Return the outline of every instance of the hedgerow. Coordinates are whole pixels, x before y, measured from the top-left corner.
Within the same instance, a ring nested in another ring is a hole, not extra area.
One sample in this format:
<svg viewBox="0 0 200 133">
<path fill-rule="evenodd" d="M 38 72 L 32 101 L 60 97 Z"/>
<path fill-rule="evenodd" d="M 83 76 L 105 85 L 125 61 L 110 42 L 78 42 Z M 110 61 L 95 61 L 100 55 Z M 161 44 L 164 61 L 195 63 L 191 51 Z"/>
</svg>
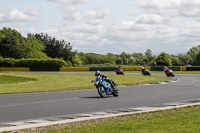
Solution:
<svg viewBox="0 0 200 133">
<path fill-rule="evenodd" d="M 54 58 L 44 59 L 37 59 L 33 58 L 27 59 L 18 59 L 7 58 L 3 59 L 0 59 L 0 67 L 28 67 L 39 68 L 43 68 L 60 67 L 72 67 L 71 62 L 67 61 L 66 63 L 63 59 Z"/>
</svg>

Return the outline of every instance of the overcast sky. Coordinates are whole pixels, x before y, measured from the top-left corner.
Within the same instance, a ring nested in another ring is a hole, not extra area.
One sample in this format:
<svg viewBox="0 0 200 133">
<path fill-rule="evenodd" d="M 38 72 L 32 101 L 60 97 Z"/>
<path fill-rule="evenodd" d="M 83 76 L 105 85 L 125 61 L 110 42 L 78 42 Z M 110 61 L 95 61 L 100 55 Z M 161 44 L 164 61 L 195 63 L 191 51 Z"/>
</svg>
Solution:
<svg viewBox="0 0 200 133">
<path fill-rule="evenodd" d="M 105 54 L 110 53 L 119 54 L 123 52 L 130 53 L 139 52 L 144 53 L 147 49 L 151 49 L 153 54 L 158 54 L 162 52 L 165 52 L 169 54 L 178 54 L 187 52 L 191 47 L 200 45 L 200 0 L 0 0 L 0 30 L 4 27 L 9 27 L 18 30 L 22 35 L 26 37 L 27 33 L 48 33 L 48 35 L 70 42 L 73 47 L 73 50 L 78 50 L 78 52 Z"/>
</svg>

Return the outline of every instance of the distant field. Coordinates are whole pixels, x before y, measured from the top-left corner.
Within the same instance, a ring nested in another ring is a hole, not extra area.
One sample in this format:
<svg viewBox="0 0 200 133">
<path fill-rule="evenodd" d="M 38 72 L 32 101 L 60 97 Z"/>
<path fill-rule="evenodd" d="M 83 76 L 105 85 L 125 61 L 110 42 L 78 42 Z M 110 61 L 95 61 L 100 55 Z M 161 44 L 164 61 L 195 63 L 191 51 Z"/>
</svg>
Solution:
<svg viewBox="0 0 200 133">
<path fill-rule="evenodd" d="M 1 80 L 0 85 L 0 94 L 4 94 L 25 93 L 39 92 L 58 91 L 76 90 L 85 89 L 91 89 L 96 87 L 91 82 L 91 80 L 94 80 L 95 76 L 93 75 L 82 75 L 54 74 L 46 74 L 30 73 L 10 72 L 2 72 L 4 73 L 0 73 Z M 146 83 L 154 83 L 158 82 L 167 81 L 171 79 L 172 78 L 153 76 L 144 76 L 140 75 L 136 76 L 132 75 L 123 75 L 125 76 L 119 75 L 121 76 L 113 75 L 107 75 L 111 78 L 113 78 L 118 85 L 128 85 Z M 2 78 L 5 77 L 7 78 Z"/>
</svg>

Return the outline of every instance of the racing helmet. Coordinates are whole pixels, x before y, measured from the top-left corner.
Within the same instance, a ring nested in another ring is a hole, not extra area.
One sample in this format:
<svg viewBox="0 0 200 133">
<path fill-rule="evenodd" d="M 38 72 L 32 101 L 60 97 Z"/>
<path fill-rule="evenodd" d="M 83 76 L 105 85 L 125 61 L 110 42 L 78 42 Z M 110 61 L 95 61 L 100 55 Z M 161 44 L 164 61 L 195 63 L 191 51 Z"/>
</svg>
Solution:
<svg viewBox="0 0 200 133">
<path fill-rule="evenodd" d="M 95 74 L 95 76 L 100 76 L 100 71 L 96 71 Z"/>
<path fill-rule="evenodd" d="M 143 66 L 142 69 L 145 69 Z"/>
</svg>

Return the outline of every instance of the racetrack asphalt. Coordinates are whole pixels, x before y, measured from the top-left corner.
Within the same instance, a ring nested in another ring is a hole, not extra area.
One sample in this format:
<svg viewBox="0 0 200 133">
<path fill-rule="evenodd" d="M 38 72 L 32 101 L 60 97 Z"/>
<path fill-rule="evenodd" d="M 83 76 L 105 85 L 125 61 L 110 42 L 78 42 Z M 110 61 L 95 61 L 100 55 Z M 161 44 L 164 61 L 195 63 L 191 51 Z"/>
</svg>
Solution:
<svg viewBox="0 0 200 133">
<path fill-rule="evenodd" d="M 85 114 L 93 112 L 98 112 L 108 110 L 118 109 L 125 108 L 136 108 L 154 106 L 167 103 L 173 103 L 182 102 L 190 100 L 200 99 L 200 75 L 194 75 L 187 74 L 183 75 L 176 75 L 175 79 L 180 79 L 180 82 L 174 82 L 166 84 L 143 85 L 139 86 L 133 86 L 119 87 L 119 97 L 115 97 L 111 96 L 107 98 L 100 98 L 100 97 L 95 89 L 82 90 L 72 91 L 48 92 L 34 93 L 18 94 L 0 95 L 0 123 L 6 123 L 10 122 L 42 118 L 57 116 L 65 115 L 80 114 Z M 163 74 L 151 74 L 153 75 L 162 76 L 166 76 Z M 139 75 L 137 74 L 130 73 L 126 75 Z M 80 73 L 83 74 L 94 74 L 92 73 Z M 109 73 L 105 73 L 105 75 L 109 75 Z M 48 74 L 54 74 L 53 72 Z M 65 73 L 59 73 L 62 74 L 67 74 Z M 68 74 L 73 74 L 72 72 Z"/>
</svg>

